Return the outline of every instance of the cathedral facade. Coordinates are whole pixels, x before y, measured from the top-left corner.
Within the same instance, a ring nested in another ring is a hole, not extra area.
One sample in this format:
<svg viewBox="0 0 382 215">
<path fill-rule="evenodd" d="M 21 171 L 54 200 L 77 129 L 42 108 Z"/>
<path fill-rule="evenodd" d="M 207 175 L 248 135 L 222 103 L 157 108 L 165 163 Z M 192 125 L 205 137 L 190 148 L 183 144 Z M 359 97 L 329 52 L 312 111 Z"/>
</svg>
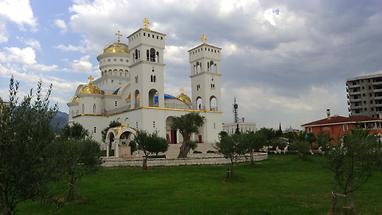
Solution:
<svg viewBox="0 0 382 215">
<path fill-rule="evenodd" d="M 206 43 L 206 36 L 202 36 L 202 43 L 188 51 L 190 67 L 189 76 L 191 80 L 191 98 L 181 91 L 179 95 L 173 95 L 165 94 L 164 83 L 165 58 L 164 54 L 166 34 L 150 30 L 147 20 L 144 26 L 128 36 L 128 44 L 121 42 L 119 31 L 117 35 L 117 41 L 106 46 L 98 56 L 100 77 L 94 80 L 90 76 L 87 85 L 79 85 L 72 100 L 67 104 L 69 108 L 69 121 L 80 123 L 100 145 L 102 149 L 111 149 L 113 141 L 128 138 L 127 132 L 142 130 L 152 133 L 157 132 L 159 136 L 166 138 L 170 144 L 182 143 L 182 138 L 179 132 L 171 129 L 172 118 L 193 112 L 198 113 L 205 118 L 204 126 L 200 128 L 198 133 L 193 135 L 192 139 L 199 143 L 215 143 L 218 139 L 218 135 L 222 130 L 221 94 L 220 83 L 221 75 L 220 68 L 221 48 Z M 113 121 L 119 121 L 122 125 L 119 129 L 108 133 L 104 141 L 101 132 Z"/>
</svg>

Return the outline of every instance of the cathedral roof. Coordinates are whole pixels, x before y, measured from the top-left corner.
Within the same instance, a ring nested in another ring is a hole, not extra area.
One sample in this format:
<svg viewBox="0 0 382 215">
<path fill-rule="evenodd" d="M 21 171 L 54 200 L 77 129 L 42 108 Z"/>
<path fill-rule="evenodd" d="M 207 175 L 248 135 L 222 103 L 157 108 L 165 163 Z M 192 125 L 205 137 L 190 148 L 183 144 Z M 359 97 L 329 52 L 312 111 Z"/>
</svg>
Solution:
<svg viewBox="0 0 382 215">
<path fill-rule="evenodd" d="M 177 100 L 178 99 L 183 102 L 187 104 L 191 104 L 191 100 L 190 97 L 189 97 L 183 92 L 182 92 L 177 96 Z"/>
<path fill-rule="evenodd" d="M 93 77 L 91 76 L 89 76 L 88 80 L 89 80 L 88 84 L 81 88 L 80 91 L 81 94 L 102 94 L 102 92 L 99 87 L 96 87 L 98 86 L 94 85 L 93 81 Z"/>
<path fill-rule="evenodd" d="M 117 53 L 123 53 L 128 54 L 129 52 L 128 45 L 125 44 L 120 42 L 116 42 L 111 44 L 110 44 L 106 46 L 103 50 L 103 54 L 108 53 L 112 53 L 110 54 Z"/>
</svg>

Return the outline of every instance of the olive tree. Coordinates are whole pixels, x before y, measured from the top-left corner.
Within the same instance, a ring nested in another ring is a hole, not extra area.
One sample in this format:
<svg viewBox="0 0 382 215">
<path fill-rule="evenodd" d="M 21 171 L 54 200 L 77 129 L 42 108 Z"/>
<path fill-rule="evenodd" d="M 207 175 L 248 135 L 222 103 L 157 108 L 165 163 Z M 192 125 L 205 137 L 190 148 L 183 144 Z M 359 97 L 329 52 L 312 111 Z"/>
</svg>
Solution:
<svg viewBox="0 0 382 215">
<path fill-rule="evenodd" d="M 175 117 L 173 121 L 172 128 L 173 129 L 178 129 L 181 134 L 183 138 L 183 140 L 178 157 L 179 158 L 186 158 L 190 150 L 196 148 L 196 143 L 190 140 L 191 138 L 191 134 L 193 133 L 197 133 L 200 127 L 203 126 L 204 122 L 204 117 L 199 115 L 198 113 L 189 113 L 179 117 Z"/>
<path fill-rule="evenodd" d="M 223 136 L 220 140 L 220 141 L 216 143 L 216 147 L 219 153 L 223 154 L 225 158 L 230 160 L 230 163 L 228 167 L 227 174 L 227 178 L 232 178 L 233 176 L 233 169 L 234 163 L 241 155 L 245 154 L 247 150 L 247 146 L 245 140 L 243 140 L 244 136 L 241 134 L 235 134 L 230 136 L 231 135 Z"/>
<path fill-rule="evenodd" d="M 9 101 L 6 103 L 0 99 L 0 208 L 0 214 L 8 215 L 15 214 L 17 204 L 22 201 L 38 196 L 43 191 L 48 180 L 47 172 L 45 167 L 46 161 L 44 150 L 54 140 L 54 134 L 49 125 L 51 120 L 57 111 L 56 106 L 50 108 L 49 99 L 52 88 L 52 84 L 48 89 L 46 95 L 42 95 L 42 83 L 38 82 L 36 93 L 32 91 L 21 100 L 18 96 L 19 83 L 14 81 L 12 76 L 9 86 Z"/>
<path fill-rule="evenodd" d="M 139 150 L 142 150 L 144 154 L 143 161 L 143 169 L 147 169 L 147 164 L 148 156 L 152 154 L 157 154 L 161 152 L 166 152 L 168 148 L 168 144 L 167 140 L 163 138 L 158 136 L 157 133 L 154 133 L 150 134 L 145 131 L 141 130 L 142 131 L 138 131 L 133 140 L 132 143 L 137 146 Z"/>
<path fill-rule="evenodd" d="M 48 159 L 51 173 L 58 179 L 62 179 L 66 180 L 67 187 L 67 191 L 65 197 L 65 201 L 70 201 L 74 200 L 80 196 L 79 189 L 80 191 L 80 180 L 84 175 L 97 171 L 101 163 L 100 157 L 101 153 L 98 143 L 90 139 L 86 138 L 76 139 L 70 138 L 68 139 L 64 139 L 58 140 L 51 144 L 47 147 L 46 151 L 48 155 Z"/>
<path fill-rule="evenodd" d="M 377 139 L 374 135 L 370 135 L 367 130 L 354 130 L 349 134 L 345 135 L 342 140 L 335 145 L 329 152 L 329 165 L 331 170 L 334 174 L 335 188 L 334 186 L 333 196 L 332 211 L 335 212 L 336 208 L 336 196 L 340 195 L 345 197 L 345 208 L 351 211 L 354 209 L 353 193 L 359 189 L 362 185 L 366 183 L 376 166 L 376 157 L 378 157 L 379 149 Z"/>
<path fill-rule="evenodd" d="M 266 141 L 267 141 L 265 136 L 260 132 L 251 132 L 243 135 L 245 135 L 245 136 L 244 140 L 246 141 L 246 145 L 249 153 L 250 153 L 250 161 L 252 165 L 255 164 L 254 153 L 256 151 L 258 151 L 265 145 Z"/>
</svg>

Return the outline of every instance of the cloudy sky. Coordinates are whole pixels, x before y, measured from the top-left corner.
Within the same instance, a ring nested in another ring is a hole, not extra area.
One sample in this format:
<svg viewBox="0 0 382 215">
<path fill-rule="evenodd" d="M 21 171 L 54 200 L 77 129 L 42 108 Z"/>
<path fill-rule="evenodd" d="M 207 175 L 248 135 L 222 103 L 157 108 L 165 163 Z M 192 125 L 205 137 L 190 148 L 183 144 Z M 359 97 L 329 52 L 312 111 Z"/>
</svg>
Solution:
<svg viewBox="0 0 382 215">
<path fill-rule="evenodd" d="M 324 117 L 326 108 L 330 108 L 333 114 L 347 115 L 345 79 L 362 74 L 382 71 L 382 0 L 362 0 L 311 0 L 307 1 L 295 0 L 207 0 L 147 0 L 76 0 L 72 1 L 20 0 L 0 0 L 0 96 L 6 97 L 10 75 L 21 81 L 22 93 L 35 86 L 38 80 L 42 80 L 45 84 L 52 83 L 54 88 L 52 100 L 58 103 L 61 111 L 67 112 L 66 102 L 72 97 L 77 85 L 87 81 L 87 75 L 100 76 L 97 66 L 96 57 L 105 45 L 115 40 L 114 33 L 119 29 L 125 37 L 122 41 L 127 42 L 126 36 L 142 26 L 144 16 L 150 19 L 152 29 L 167 34 L 165 56 L 165 80 L 166 92 L 177 95 L 181 86 L 190 92 L 189 68 L 187 50 L 199 44 L 201 34 L 207 34 L 209 43 L 223 48 L 222 55 L 222 99 L 225 123 L 233 120 L 232 111 L 233 98 L 238 97 L 240 116 L 257 123 L 259 127 L 277 127 L 280 122 L 285 129 L 290 126 L 297 128 L 304 123 Z"/>
</svg>

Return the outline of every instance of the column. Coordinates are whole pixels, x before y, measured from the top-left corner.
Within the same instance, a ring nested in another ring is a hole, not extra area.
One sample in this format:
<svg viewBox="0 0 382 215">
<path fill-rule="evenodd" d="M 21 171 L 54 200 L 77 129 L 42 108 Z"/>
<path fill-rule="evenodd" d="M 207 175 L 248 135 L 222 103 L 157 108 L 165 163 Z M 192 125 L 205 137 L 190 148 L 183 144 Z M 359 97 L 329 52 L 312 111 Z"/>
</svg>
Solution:
<svg viewBox="0 0 382 215">
<path fill-rule="evenodd" d="M 109 149 L 109 145 L 111 144 L 109 139 L 106 144 L 106 157 L 108 158 L 110 155 Z"/>
<path fill-rule="evenodd" d="M 116 138 L 114 142 L 115 142 L 115 157 L 119 157 L 119 145 L 120 139 L 118 138 Z"/>
</svg>

